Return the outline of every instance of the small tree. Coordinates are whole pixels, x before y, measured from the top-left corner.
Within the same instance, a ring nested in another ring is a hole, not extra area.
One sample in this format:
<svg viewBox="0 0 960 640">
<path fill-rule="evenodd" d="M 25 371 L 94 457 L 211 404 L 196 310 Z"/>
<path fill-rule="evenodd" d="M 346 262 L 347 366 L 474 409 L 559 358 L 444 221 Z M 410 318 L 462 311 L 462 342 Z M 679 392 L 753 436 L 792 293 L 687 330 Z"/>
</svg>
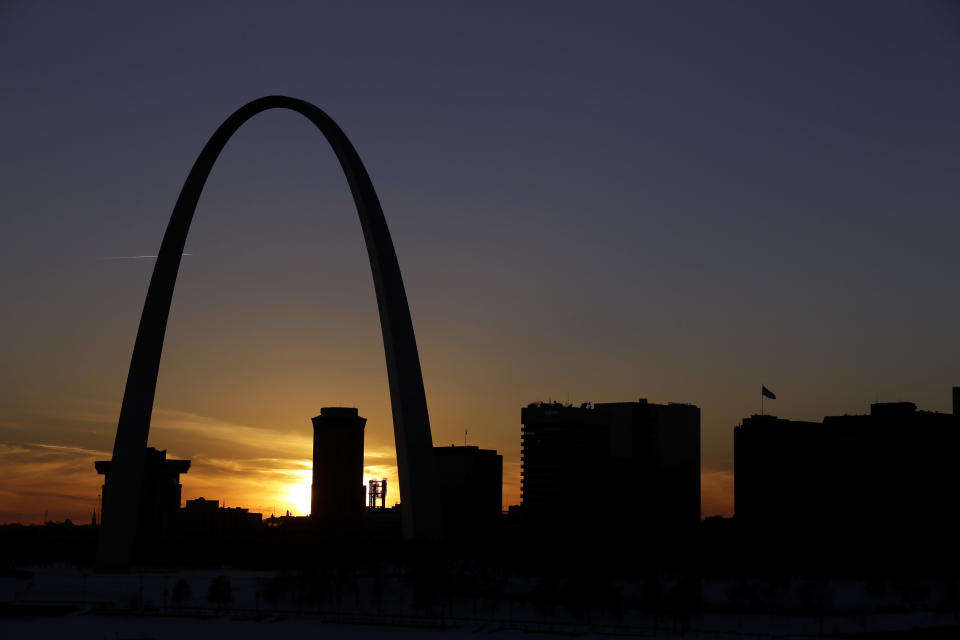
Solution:
<svg viewBox="0 0 960 640">
<path fill-rule="evenodd" d="M 230 582 L 228 577 L 224 576 L 215 576 L 211 582 L 208 594 L 208 602 L 215 605 L 219 610 L 220 605 L 225 605 L 232 602 L 232 595 Z"/>
<path fill-rule="evenodd" d="M 192 599 L 192 592 L 188 583 L 182 578 L 175 583 L 172 591 L 171 598 L 172 601 L 175 606 L 180 607 L 184 604 Z"/>
</svg>

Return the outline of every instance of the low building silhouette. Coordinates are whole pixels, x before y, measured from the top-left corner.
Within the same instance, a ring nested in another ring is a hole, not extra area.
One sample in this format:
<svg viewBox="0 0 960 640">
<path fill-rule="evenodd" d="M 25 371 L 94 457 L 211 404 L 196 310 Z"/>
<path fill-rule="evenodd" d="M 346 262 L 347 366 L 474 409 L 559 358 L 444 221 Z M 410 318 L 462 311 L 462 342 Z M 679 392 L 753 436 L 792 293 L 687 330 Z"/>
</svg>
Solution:
<svg viewBox="0 0 960 640">
<path fill-rule="evenodd" d="M 669 535 L 673 532 L 694 530 L 700 518 L 700 409 L 694 405 L 673 403 L 662 405 L 642 400 L 638 402 L 584 404 L 578 407 L 554 403 L 533 403 L 522 410 L 522 460 L 521 483 L 523 520 L 528 528 L 570 532 L 576 535 L 612 535 L 623 539 Z"/>
<path fill-rule="evenodd" d="M 434 456 L 445 531 L 448 536 L 460 537 L 482 535 L 497 526 L 502 509 L 503 457 L 494 450 L 481 449 L 476 446 L 452 446 L 446 447 L 434 447 Z"/>
<path fill-rule="evenodd" d="M 402 540 L 401 506 L 397 504 L 389 508 L 380 508 L 368 507 L 363 510 L 363 538 L 368 541 L 377 540 L 382 545 L 388 545 Z"/>
<path fill-rule="evenodd" d="M 251 539 L 259 534 L 263 523 L 262 513 L 250 513 L 248 509 L 237 507 L 221 507 L 218 500 L 208 500 L 201 497 L 193 500 L 187 500 L 184 507 L 175 512 L 166 514 L 163 523 L 164 538 L 178 540 L 201 539 L 222 541 L 227 540 L 233 541 Z"/>
<path fill-rule="evenodd" d="M 180 510 L 182 487 L 179 476 L 189 471 L 191 460 L 168 459 L 166 450 L 158 450 L 150 446 L 144 450 L 142 481 L 137 522 L 137 546 L 141 548 L 157 539 L 160 533 L 164 517 Z M 107 504 L 112 480 L 111 470 L 112 461 L 95 461 L 95 467 L 98 474 L 104 475 L 103 494 L 103 502 Z"/>
<path fill-rule="evenodd" d="M 785 420 L 769 415 L 751 416 L 734 429 L 735 518 L 742 526 L 783 530 L 838 539 L 863 539 L 864 533 L 875 539 L 935 537 L 955 530 L 953 505 L 960 485 L 954 470 L 960 441 L 960 408 L 949 414 L 917 410 L 911 402 L 873 403 L 867 415 L 827 416 L 821 423 Z"/>
<path fill-rule="evenodd" d="M 313 447 L 313 476 L 311 508 L 311 518 L 320 531 L 332 535 L 356 535 L 362 528 L 362 516 L 365 500 L 365 488 L 363 484 L 364 436 L 366 418 L 360 417 L 357 408 L 323 407 L 319 416 L 312 418 L 314 432 Z"/>
</svg>

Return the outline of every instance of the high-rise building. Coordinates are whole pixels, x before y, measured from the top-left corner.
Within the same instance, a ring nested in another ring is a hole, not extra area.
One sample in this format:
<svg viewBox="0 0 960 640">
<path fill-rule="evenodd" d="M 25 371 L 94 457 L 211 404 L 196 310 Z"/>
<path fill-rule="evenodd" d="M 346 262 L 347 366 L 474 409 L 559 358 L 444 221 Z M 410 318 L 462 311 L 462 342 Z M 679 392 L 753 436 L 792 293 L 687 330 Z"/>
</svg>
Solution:
<svg viewBox="0 0 960 640">
<path fill-rule="evenodd" d="M 527 525 L 593 531 L 611 531 L 616 528 L 626 537 L 633 531 L 653 536 L 680 529 L 691 530 L 700 520 L 700 410 L 694 405 L 673 403 L 662 405 L 642 400 L 638 402 L 584 404 L 578 407 L 559 404 L 533 403 L 522 410 L 522 512 Z"/>
<path fill-rule="evenodd" d="M 960 439 L 960 415 L 919 411 L 912 402 L 872 403 L 869 415 L 829 416 L 819 423 L 791 421 L 765 415 L 746 418 L 734 429 L 735 519 L 747 526 L 773 527 L 793 531 L 801 529 L 838 535 L 871 533 L 871 537 L 926 531 L 925 535 L 948 531 L 955 519 L 953 506 L 960 484 L 954 472 Z"/>
<path fill-rule="evenodd" d="M 433 447 L 444 523 L 445 535 L 452 536 L 477 535 L 487 532 L 497 525 L 502 509 L 502 491 L 503 457 L 494 450 L 481 449 L 476 446 Z"/>
<path fill-rule="evenodd" d="M 148 447 L 144 451 L 142 480 L 137 521 L 137 535 L 138 545 L 142 548 L 145 543 L 153 541 L 159 536 L 163 519 L 168 514 L 177 512 L 180 508 L 182 487 L 179 476 L 187 472 L 191 464 L 190 460 L 167 459 L 166 451 Z M 107 504 L 112 480 L 112 460 L 95 461 L 95 466 L 97 473 L 104 476 L 104 483 L 102 488 L 103 502 Z"/>
<path fill-rule="evenodd" d="M 324 407 L 320 414 L 312 419 L 314 431 L 313 450 L 313 474 L 311 516 L 324 532 L 337 535 L 353 534 L 361 529 L 365 490 L 363 483 L 364 433 L 366 418 L 360 417 L 356 408 Z"/>
<path fill-rule="evenodd" d="M 613 489 L 614 483 L 607 460 L 610 456 L 609 427 L 595 410 L 585 407 L 565 406 L 559 403 L 534 403 L 521 410 L 521 500 L 524 519 L 528 523 L 554 527 L 570 520 L 573 513 L 589 515 L 603 510 L 601 503 L 607 492 Z"/>
</svg>

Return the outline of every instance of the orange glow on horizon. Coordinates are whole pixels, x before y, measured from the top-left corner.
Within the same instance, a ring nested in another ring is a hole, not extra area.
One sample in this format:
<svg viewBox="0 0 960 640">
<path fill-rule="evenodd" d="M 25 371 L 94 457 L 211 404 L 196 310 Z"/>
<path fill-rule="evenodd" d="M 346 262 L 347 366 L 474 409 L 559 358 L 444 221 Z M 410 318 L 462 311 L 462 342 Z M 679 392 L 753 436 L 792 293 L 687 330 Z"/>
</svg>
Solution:
<svg viewBox="0 0 960 640">
<path fill-rule="evenodd" d="M 310 514 L 312 472 L 310 428 L 282 431 L 179 411 L 159 408 L 154 411 L 151 446 L 167 450 L 168 458 L 193 460 L 189 472 L 181 477 L 183 501 L 203 497 L 230 507 L 242 507 L 265 516 L 286 514 L 302 516 Z M 98 497 L 103 478 L 95 473 L 93 462 L 110 458 L 109 451 L 75 446 L 22 442 L 0 443 L 0 463 L 5 470 L 6 483 L 0 490 L 0 523 L 42 523 L 45 519 L 58 522 L 68 518 L 77 523 L 88 523 L 95 508 L 99 510 Z M 370 424 L 383 426 L 379 433 L 368 427 L 362 483 L 387 478 L 387 508 L 401 501 L 390 423 L 384 418 Z M 703 467 L 701 475 L 702 515 L 732 515 L 732 471 Z M 519 451 L 512 452 L 492 439 L 476 441 L 480 446 L 496 449 L 504 454 L 503 507 L 521 503 Z M 101 430 L 111 430 L 118 410 L 113 404 L 83 407 L 70 413 L 73 420 L 101 425 Z M 435 441 L 443 442 L 444 426 L 448 432 L 457 428 L 439 421 Z"/>
</svg>

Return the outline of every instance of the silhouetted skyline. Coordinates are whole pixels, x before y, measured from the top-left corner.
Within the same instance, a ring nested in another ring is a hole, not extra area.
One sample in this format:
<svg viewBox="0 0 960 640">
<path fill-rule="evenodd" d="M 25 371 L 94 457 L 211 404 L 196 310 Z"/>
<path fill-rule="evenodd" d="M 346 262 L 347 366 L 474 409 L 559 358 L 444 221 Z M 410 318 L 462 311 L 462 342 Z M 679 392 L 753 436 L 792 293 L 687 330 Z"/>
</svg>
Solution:
<svg viewBox="0 0 960 640">
<path fill-rule="evenodd" d="M 950 411 L 944 389 L 960 380 L 959 301 L 951 292 L 960 270 L 956 147 L 960 147 L 957 12 L 952 4 L 863 3 L 782 5 L 550 3 L 339 7 L 154 7 L 5 4 L 0 10 L 0 135 L 5 171 L 0 238 L 0 460 L 8 479 L 0 491 L 0 521 L 41 521 L 44 512 L 85 522 L 98 497 L 91 461 L 109 457 L 136 321 L 153 260 L 100 260 L 154 254 L 186 170 L 224 114 L 259 95 L 283 93 L 313 101 L 341 123 L 369 167 L 389 219 L 417 330 L 435 445 L 469 442 L 504 452 L 504 500 L 519 503 L 518 408 L 536 399 L 605 402 L 647 397 L 702 406 L 703 514 L 732 513 L 732 425 L 759 409 L 758 385 L 776 390 L 775 414 L 813 421 L 887 401 L 909 400 L 928 410 Z M 378 323 L 363 243 L 341 175 L 309 124 L 287 114 L 265 114 L 231 142 L 201 200 L 174 302 L 155 405 L 152 443 L 194 463 L 183 498 L 209 497 L 267 512 L 309 508 L 310 416 L 318 406 L 359 405 L 368 419 L 365 477 L 389 478 L 388 506 L 400 498 Z"/>
<path fill-rule="evenodd" d="M 953 505 L 959 485 L 955 472 L 955 457 L 960 449 L 960 411 L 945 413 L 924 411 L 911 402 L 872 403 L 867 414 L 827 416 L 820 422 L 795 421 L 768 415 L 752 415 L 734 429 L 735 471 L 735 516 L 740 524 L 763 532 L 770 537 L 789 535 L 810 539 L 820 536 L 839 541 L 877 539 L 904 544 L 923 537 L 929 542 L 942 536 L 954 537 L 958 520 Z M 954 387 L 952 397 L 957 398 L 960 387 Z"/>
</svg>

